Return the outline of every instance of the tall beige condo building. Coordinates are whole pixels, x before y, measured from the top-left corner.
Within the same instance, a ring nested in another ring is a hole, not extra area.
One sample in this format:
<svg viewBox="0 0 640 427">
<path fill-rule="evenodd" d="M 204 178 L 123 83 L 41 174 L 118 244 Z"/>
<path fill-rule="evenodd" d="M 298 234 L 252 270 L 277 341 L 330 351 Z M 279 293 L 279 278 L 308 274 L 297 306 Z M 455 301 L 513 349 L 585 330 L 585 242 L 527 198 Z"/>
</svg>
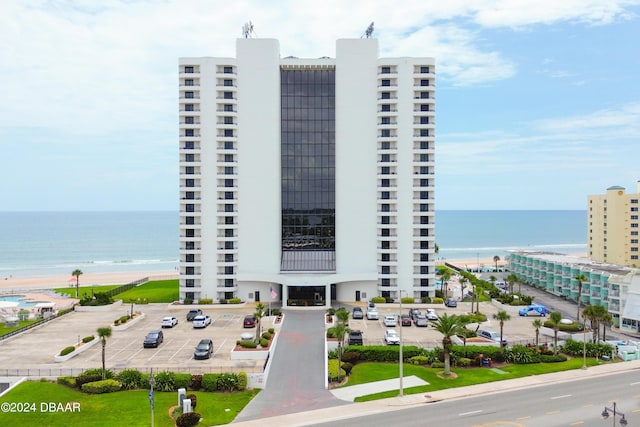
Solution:
<svg viewBox="0 0 640 427">
<path fill-rule="evenodd" d="M 588 196 L 588 232 L 589 256 L 592 260 L 633 267 L 640 267 L 639 256 L 639 239 L 640 223 L 639 218 L 640 180 L 637 184 L 636 193 L 627 194 L 622 186 L 613 186 L 608 188 L 606 194 Z"/>
</svg>

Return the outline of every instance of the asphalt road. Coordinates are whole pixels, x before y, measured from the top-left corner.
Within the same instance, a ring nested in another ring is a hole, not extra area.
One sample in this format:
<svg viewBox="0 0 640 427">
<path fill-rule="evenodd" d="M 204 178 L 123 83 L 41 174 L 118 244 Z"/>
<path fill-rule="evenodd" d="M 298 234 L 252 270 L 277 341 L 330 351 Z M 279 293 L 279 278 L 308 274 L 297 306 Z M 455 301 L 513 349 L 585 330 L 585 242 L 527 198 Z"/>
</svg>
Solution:
<svg viewBox="0 0 640 427">
<path fill-rule="evenodd" d="M 600 417 L 605 406 L 612 408 L 614 400 L 617 405 L 617 411 L 623 412 L 629 426 L 640 426 L 640 372 L 634 371 L 574 381 L 568 381 L 543 386 L 533 385 L 523 389 L 500 392 L 500 383 L 496 383 L 496 392 L 473 397 L 462 398 L 414 406 L 408 409 L 389 411 L 381 410 L 373 414 L 363 415 L 356 415 L 352 418 L 337 418 L 317 423 L 301 423 L 296 425 L 367 427 L 385 425 L 397 427 L 430 426 L 446 425 L 460 427 L 567 427 L 572 426 L 589 427 L 618 426 L 621 416 L 617 416 L 614 425 L 612 414 L 606 422 Z"/>
</svg>

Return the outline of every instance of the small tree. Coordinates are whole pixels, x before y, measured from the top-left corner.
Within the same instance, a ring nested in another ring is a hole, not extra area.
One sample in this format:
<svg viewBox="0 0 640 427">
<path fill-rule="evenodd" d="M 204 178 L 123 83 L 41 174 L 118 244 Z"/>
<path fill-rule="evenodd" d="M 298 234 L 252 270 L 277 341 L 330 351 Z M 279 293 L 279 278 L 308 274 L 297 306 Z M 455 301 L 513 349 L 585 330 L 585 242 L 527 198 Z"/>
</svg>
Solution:
<svg viewBox="0 0 640 427">
<path fill-rule="evenodd" d="M 256 304 L 256 310 L 254 314 L 256 318 L 257 322 L 256 335 L 256 342 L 258 342 L 260 338 L 261 332 L 261 319 L 263 318 L 264 314 L 264 306 L 265 305 L 260 302 Z"/>
<path fill-rule="evenodd" d="M 513 294 L 513 289 L 514 285 L 518 280 L 518 276 L 514 275 L 516 274 L 510 273 L 506 278 L 506 282 L 507 282 L 509 286 L 509 290 L 510 294 Z"/>
<path fill-rule="evenodd" d="M 339 321 L 333 328 L 335 336 L 338 340 L 338 349 L 337 353 L 338 357 L 338 381 L 342 380 L 341 379 L 341 360 L 344 344 L 344 339 L 346 335 L 351 331 L 343 322 Z"/>
<path fill-rule="evenodd" d="M 452 344 L 451 337 L 458 334 L 461 334 L 464 326 L 458 315 L 449 315 L 445 313 L 439 317 L 439 319 L 433 323 L 434 328 L 444 336 L 442 341 L 444 354 L 444 376 L 450 376 L 450 352 Z"/>
<path fill-rule="evenodd" d="M 72 277 L 73 275 L 76 279 L 76 299 L 80 298 L 79 297 L 79 276 L 83 274 L 83 272 L 79 269 L 77 269 L 72 272 Z"/>
<path fill-rule="evenodd" d="M 493 260 L 495 264 L 495 270 L 497 273 L 498 269 L 498 262 L 500 261 L 500 257 L 497 255 L 496 254 L 493 258 Z"/>
<path fill-rule="evenodd" d="M 112 332 L 111 327 L 101 327 L 97 329 L 98 337 L 100 338 L 102 346 L 102 379 L 104 380 L 106 376 L 105 356 L 106 348 L 106 343 L 107 339 L 111 336 Z"/>
<path fill-rule="evenodd" d="M 552 312 L 549 317 L 549 321 L 548 321 L 552 327 L 554 331 L 554 353 L 557 354 L 558 352 L 557 345 L 557 341 L 558 333 L 562 318 L 562 314 L 561 313 L 556 311 L 557 312 Z"/>
<path fill-rule="evenodd" d="M 461 278 L 460 276 L 459 282 L 461 286 L 461 300 L 465 299 L 464 298 L 464 292 L 466 283 L 469 281 L 466 277 L 462 276 Z M 473 312 L 473 308 L 472 306 L 472 310 Z M 473 302 L 472 303 L 473 305 Z"/>
<path fill-rule="evenodd" d="M 535 346 L 538 347 L 539 343 L 539 337 L 540 329 L 543 325 L 542 321 L 539 319 L 537 319 L 533 321 L 532 324 L 535 329 Z"/>
<path fill-rule="evenodd" d="M 500 329 L 500 340 L 501 348 L 503 345 L 503 333 L 504 323 L 509 320 L 511 319 L 511 317 L 506 311 L 502 310 L 501 310 L 494 314 L 493 317 L 494 319 L 499 321 Z"/>
</svg>

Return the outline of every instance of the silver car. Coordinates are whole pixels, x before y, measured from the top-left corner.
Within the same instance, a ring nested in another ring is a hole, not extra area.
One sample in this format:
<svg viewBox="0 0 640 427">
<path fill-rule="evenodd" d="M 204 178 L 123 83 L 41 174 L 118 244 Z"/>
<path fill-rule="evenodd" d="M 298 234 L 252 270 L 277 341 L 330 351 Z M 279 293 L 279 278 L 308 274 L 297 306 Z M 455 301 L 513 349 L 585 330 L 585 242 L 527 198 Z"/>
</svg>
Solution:
<svg viewBox="0 0 640 427">
<path fill-rule="evenodd" d="M 414 321 L 415 325 L 419 327 L 427 327 L 428 325 L 428 320 L 426 316 L 422 314 L 415 316 Z"/>
</svg>

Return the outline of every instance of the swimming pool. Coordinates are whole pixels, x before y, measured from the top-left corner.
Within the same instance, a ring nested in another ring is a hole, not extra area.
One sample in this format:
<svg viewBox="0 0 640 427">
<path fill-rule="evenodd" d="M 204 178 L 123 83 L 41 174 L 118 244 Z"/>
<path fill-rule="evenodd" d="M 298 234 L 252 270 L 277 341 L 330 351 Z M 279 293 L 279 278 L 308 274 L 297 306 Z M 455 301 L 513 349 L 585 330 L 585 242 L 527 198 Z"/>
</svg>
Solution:
<svg viewBox="0 0 640 427">
<path fill-rule="evenodd" d="M 18 307 L 32 307 L 40 303 L 46 303 L 49 301 L 39 301 L 27 300 L 25 295 L 5 295 L 0 297 L 0 301 L 11 302 L 18 303 Z"/>
</svg>

